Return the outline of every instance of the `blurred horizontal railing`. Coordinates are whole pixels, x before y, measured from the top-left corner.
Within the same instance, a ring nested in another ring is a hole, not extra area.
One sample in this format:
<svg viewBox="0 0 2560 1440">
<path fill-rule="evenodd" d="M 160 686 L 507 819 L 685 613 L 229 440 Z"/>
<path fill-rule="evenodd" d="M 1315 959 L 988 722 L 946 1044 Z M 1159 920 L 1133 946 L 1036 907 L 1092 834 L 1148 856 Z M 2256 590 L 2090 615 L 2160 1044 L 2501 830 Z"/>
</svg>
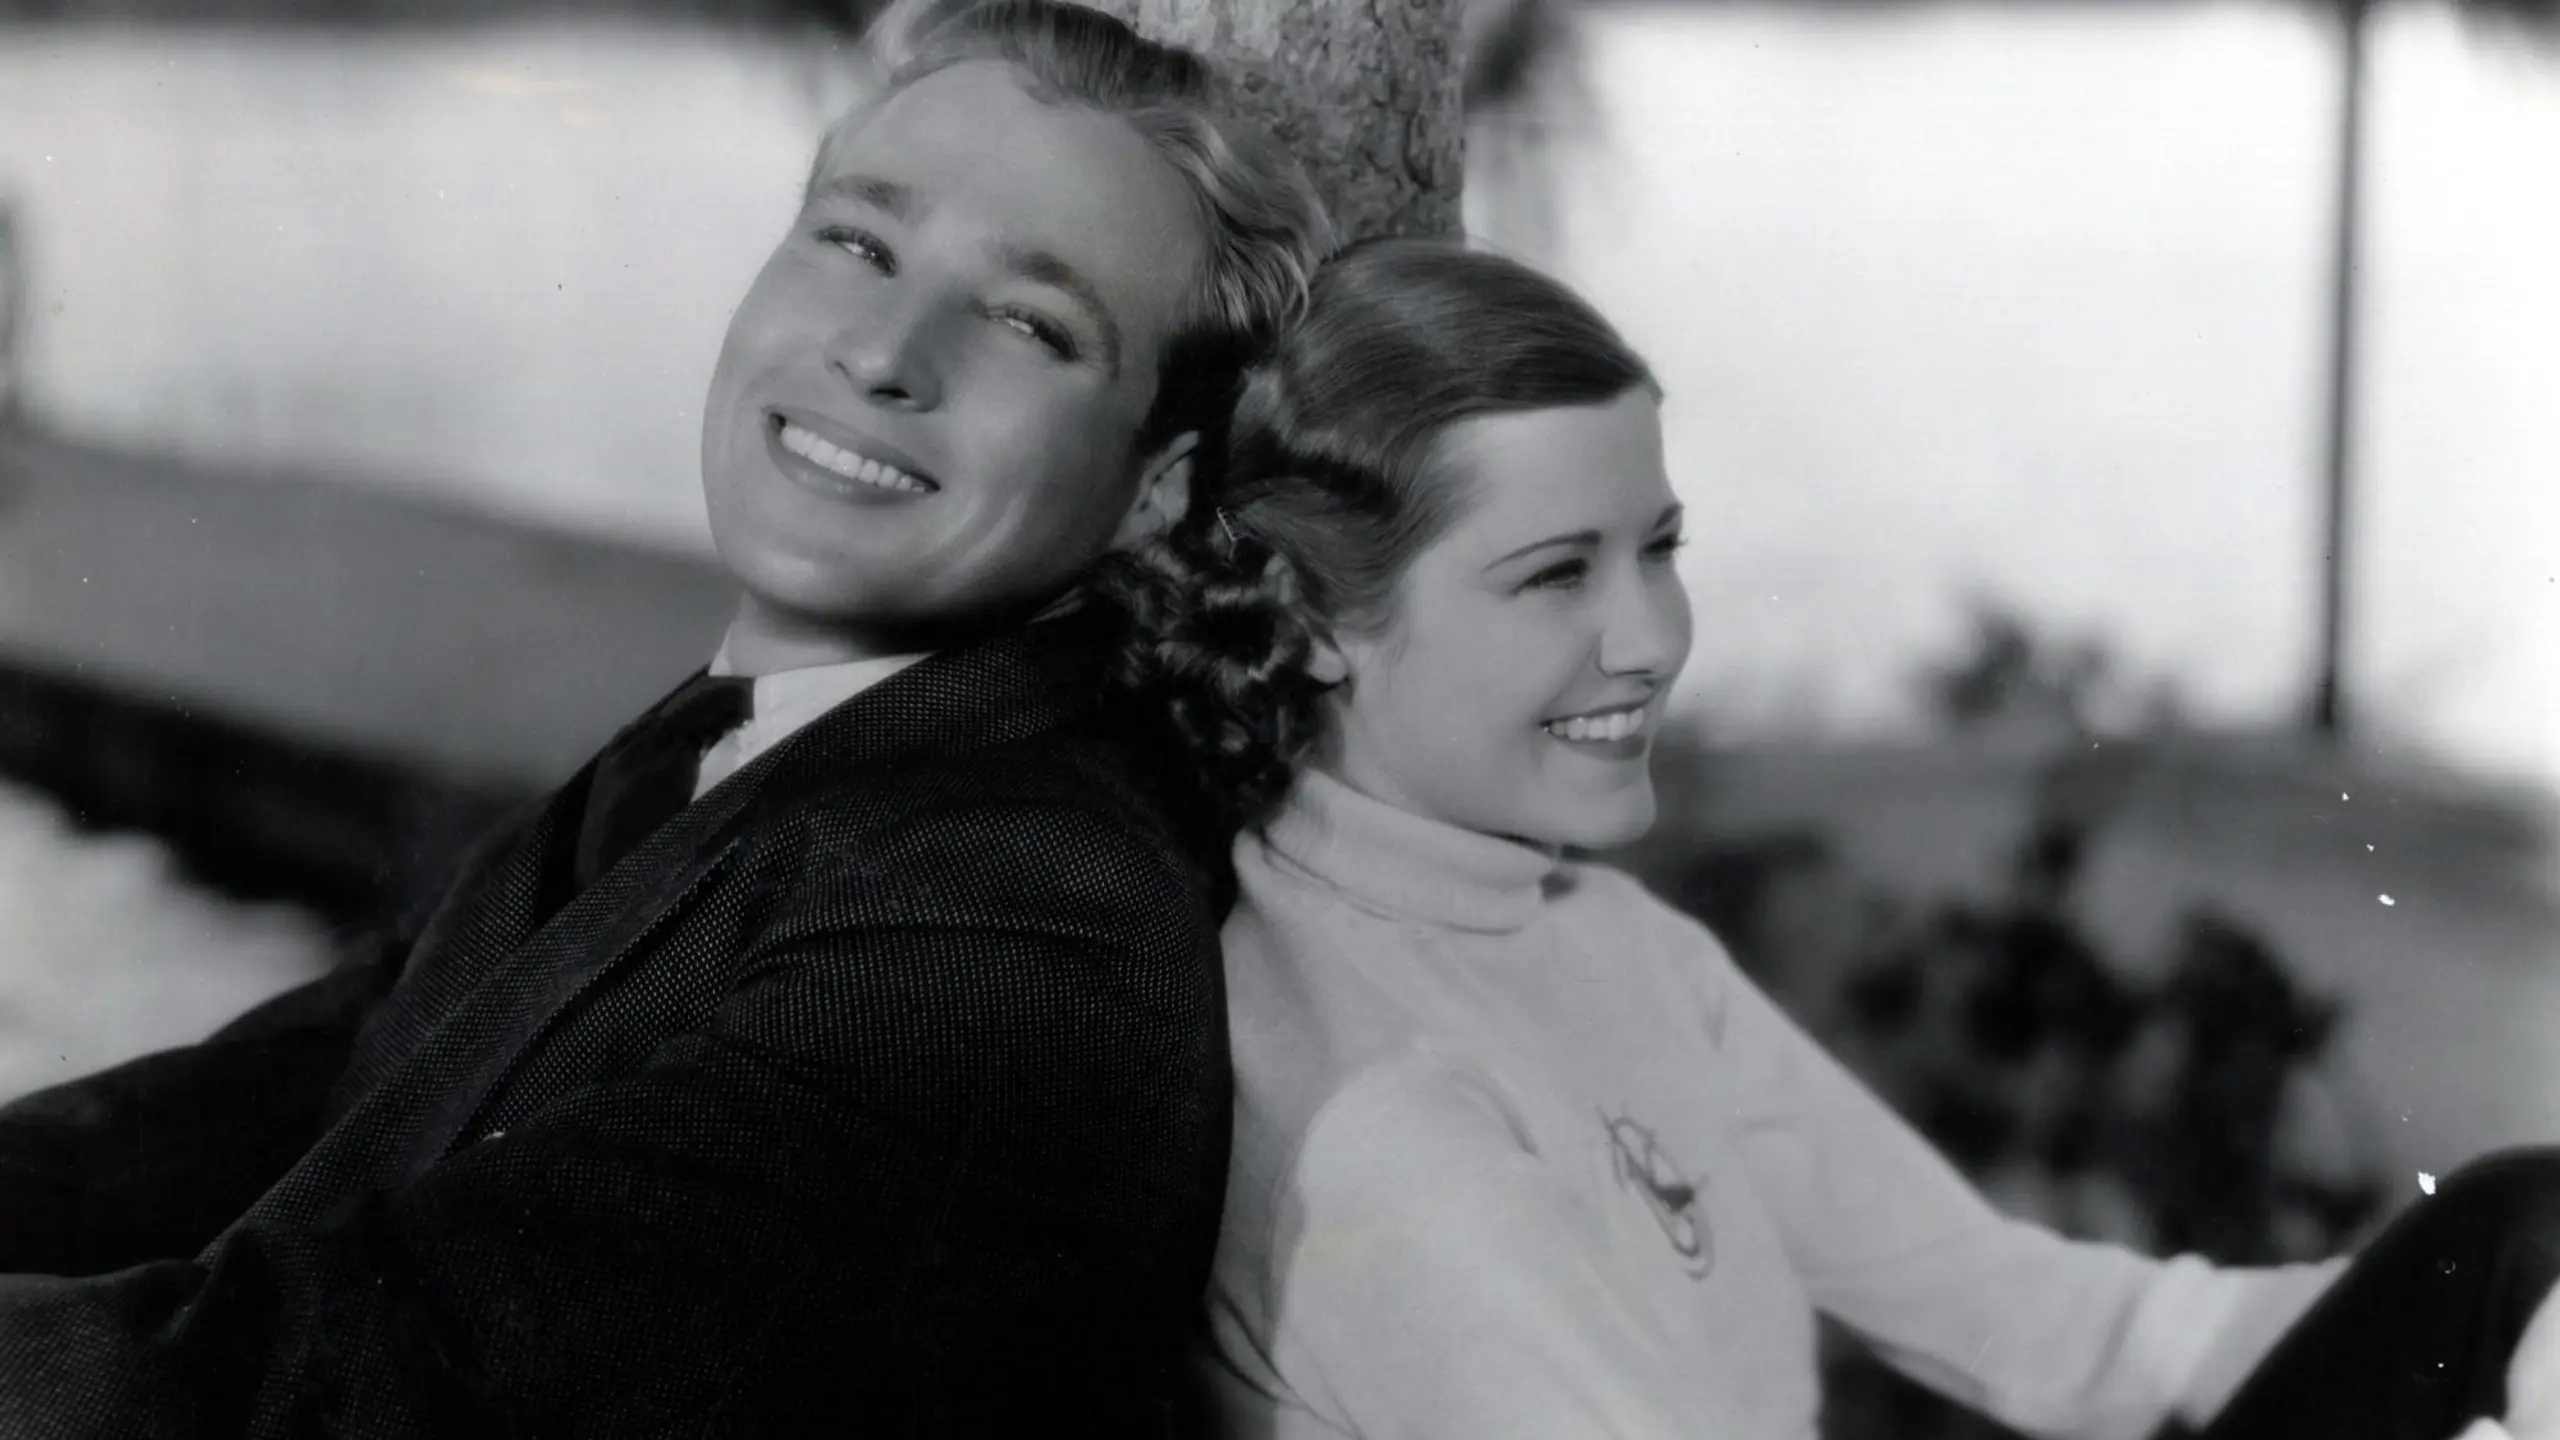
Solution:
<svg viewBox="0 0 2560 1440">
<path fill-rule="evenodd" d="M 49 793 L 79 825 L 95 831 L 144 831 L 161 839 L 195 878 L 242 899 L 290 901 L 339 924 L 357 924 L 398 910 L 475 834 L 523 797 L 514 787 L 467 784 L 413 765 L 317 746 L 177 705 L 155 703 L 56 673 L 0 665 L 0 775 Z"/>
<path fill-rule="evenodd" d="M 557 783 L 625 719 L 708 656 L 733 601 L 724 580 L 708 562 L 534 528 L 322 477 L 220 471 L 21 429 L 0 429 L 0 772 L 53 793 L 87 825 L 158 833 L 205 879 L 243 894 L 293 899 L 345 918 L 390 899 L 406 869 L 508 801 Z"/>
</svg>

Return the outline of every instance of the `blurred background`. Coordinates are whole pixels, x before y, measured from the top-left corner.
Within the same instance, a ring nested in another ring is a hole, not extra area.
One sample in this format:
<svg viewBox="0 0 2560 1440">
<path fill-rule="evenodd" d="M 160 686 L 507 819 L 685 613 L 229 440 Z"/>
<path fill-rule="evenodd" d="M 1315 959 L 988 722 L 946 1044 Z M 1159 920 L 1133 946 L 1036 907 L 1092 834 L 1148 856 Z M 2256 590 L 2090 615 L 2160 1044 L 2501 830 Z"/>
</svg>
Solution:
<svg viewBox="0 0 2560 1440">
<path fill-rule="evenodd" d="M 1469 1 L 1467 218 L 1476 237 L 1572 278 L 1619 322 L 1660 373 L 1700 634 L 1664 757 L 1665 825 L 1628 862 L 1721 929 L 1770 988 L 2006 1202 L 2081 1232 L 2253 1260 L 2335 1249 L 2482 1149 L 2560 1137 L 2560 40 L 2548 6 L 2231 0 Z M 728 312 L 788 219 L 819 127 L 847 101 L 852 9 L 811 0 L 567 1 L 530 12 L 459 0 L 0 0 L 0 1098 L 188 1037 L 327 961 L 333 936 L 399 902 L 454 839 L 557 778 L 712 648 L 727 612 L 697 497 L 697 408 Z M 1838 1434 L 1919 1434 L 1918 1400 L 1842 1361 Z"/>
</svg>

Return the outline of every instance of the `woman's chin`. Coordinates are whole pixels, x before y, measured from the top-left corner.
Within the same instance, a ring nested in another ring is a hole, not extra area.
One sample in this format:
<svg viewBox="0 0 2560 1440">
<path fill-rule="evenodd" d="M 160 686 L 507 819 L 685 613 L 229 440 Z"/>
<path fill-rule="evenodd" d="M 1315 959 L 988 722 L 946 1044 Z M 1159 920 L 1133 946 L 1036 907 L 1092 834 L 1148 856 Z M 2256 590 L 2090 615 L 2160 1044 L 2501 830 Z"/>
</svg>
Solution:
<svg viewBox="0 0 2560 1440">
<path fill-rule="evenodd" d="M 1571 842 L 1572 847 L 1579 850 L 1596 851 L 1612 850 L 1641 841 L 1653 828 L 1654 818 L 1649 811 L 1642 819 L 1597 829 L 1587 837 Z"/>
<path fill-rule="evenodd" d="M 1536 827 L 1544 844 L 1586 852 L 1608 850 L 1635 843 L 1651 831 L 1658 815 L 1650 785 L 1633 792 L 1556 808 Z"/>
</svg>

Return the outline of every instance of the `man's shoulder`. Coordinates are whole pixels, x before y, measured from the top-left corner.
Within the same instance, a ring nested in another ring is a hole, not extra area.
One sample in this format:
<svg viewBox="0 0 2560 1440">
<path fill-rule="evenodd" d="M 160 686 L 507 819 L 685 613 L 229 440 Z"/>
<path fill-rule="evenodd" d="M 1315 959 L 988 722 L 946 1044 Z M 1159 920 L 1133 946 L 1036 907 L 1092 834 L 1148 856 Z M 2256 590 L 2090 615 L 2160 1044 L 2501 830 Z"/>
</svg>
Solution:
<svg viewBox="0 0 2560 1440">
<path fill-rule="evenodd" d="M 1184 926 L 1215 926 L 1215 894 L 1224 845 L 1185 822 L 1136 755 L 1087 727 L 1069 726 L 1006 743 L 832 775 L 774 799 L 766 827 L 802 850 L 801 867 L 817 880 L 871 878 L 916 896 L 1116 916 L 1121 924 L 1147 911 Z"/>
<path fill-rule="evenodd" d="M 958 755 L 925 757 L 830 781 L 792 798 L 756 842 L 767 858 L 747 863 L 765 898 L 749 910 L 756 971 L 791 976 L 804 997 L 793 1023 L 816 1019 L 864 1037 L 849 1053 L 1051 1057 L 1083 1077 L 1075 1086 L 1044 1088 L 1041 1113 L 1106 1092 L 1180 1094 L 1182 1106 L 1224 1112 L 1224 1016 L 1216 918 L 1189 850 L 1126 795 L 1110 764 L 1074 738 L 1044 736 Z M 942 1086 L 941 1070 L 905 1067 Z M 908 1097 L 921 1110 L 942 1102 L 921 1094 Z"/>
<path fill-rule="evenodd" d="M 1133 839 L 1152 839 L 1176 828 L 1163 796 L 1133 754 L 1083 725 L 1067 725 L 1009 741 L 949 752 L 907 755 L 890 762 L 806 778 L 772 799 L 780 809 L 859 819 L 883 827 L 930 825 L 976 818 L 1042 825 L 1102 824 Z"/>
</svg>

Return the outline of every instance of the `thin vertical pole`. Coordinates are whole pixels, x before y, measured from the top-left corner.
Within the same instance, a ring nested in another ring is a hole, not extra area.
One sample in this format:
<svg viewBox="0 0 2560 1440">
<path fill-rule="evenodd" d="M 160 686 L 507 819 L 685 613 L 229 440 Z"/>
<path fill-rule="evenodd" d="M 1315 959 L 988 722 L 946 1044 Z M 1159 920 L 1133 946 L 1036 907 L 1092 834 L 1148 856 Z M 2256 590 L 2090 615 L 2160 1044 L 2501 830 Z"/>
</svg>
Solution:
<svg viewBox="0 0 2560 1440">
<path fill-rule="evenodd" d="M 2325 510 L 2318 671 L 2310 718 L 2314 731 L 2329 738 L 2342 738 L 2348 725 L 2343 684 L 2346 634 L 2352 454 L 2360 247 L 2360 200 L 2367 59 L 2366 48 L 2370 0 L 2339 0 L 2343 34 L 2343 79 L 2340 115 L 2325 449 Z"/>
</svg>

